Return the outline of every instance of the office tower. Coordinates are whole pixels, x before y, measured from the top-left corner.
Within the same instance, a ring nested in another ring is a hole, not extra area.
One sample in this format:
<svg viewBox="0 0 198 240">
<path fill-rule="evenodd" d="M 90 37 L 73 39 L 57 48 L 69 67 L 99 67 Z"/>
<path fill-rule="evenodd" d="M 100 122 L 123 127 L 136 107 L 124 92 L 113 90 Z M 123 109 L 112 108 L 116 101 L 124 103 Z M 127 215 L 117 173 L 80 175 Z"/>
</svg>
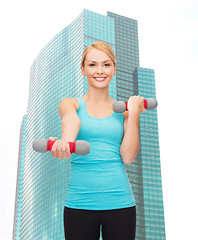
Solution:
<svg viewBox="0 0 198 240">
<path fill-rule="evenodd" d="M 68 97 L 76 98 L 85 94 L 88 89 L 87 78 L 83 78 L 80 67 L 82 52 L 87 46 L 97 41 L 103 41 L 111 45 L 115 52 L 117 60 L 117 71 L 110 84 L 109 89 L 110 97 L 117 101 L 128 101 L 129 97 L 135 94 L 149 98 L 156 98 L 154 70 L 140 67 L 139 62 L 138 32 L 137 21 L 108 11 L 106 16 L 84 9 L 74 21 L 60 32 L 43 48 L 34 61 L 31 67 L 29 95 L 27 113 L 22 120 L 19 149 L 19 158 L 16 193 L 16 200 L 13 233 L 13 239 L 19 240 L 54 239 L 64 239 L 63 216 L 65 197 L 71 166 L 69 159 L 61 160 L 52 157 L 50 152 L 42 154 L 33 151 L 32 143 L 35 139 L 42 138 L 49 139 L 50 135 L 61 139 L 61 121 L 58 110 L 59 103 L 63 98 Z M 161 175 L 157 115 L 157 108 L 141 114 L 139 126 L 140 150 L 133 163 L 125 166 L 136 201 L 137 214 L 136 239 L 165 240 L 165 230 Z"/>
</svg>

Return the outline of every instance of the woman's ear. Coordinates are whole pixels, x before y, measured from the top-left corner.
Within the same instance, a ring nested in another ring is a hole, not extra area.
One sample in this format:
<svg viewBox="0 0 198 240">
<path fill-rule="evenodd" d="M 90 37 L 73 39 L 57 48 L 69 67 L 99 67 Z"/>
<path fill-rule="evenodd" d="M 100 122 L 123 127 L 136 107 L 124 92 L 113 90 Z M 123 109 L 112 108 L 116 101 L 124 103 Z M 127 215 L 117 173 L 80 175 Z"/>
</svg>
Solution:
<svg viewBox="0 0 198 240">
<path fill-rule="evenodd" d="M 113 76 L 115 76 L 117 67 L 117 65 L 115 65 L 114 68 L 114 72 Z"/>
<path fill-rule="evenodd" d="M 83 77 L 85 77 L 84 70 L 83 66 L 81 64 L 81 69 Z"/>
</svg>

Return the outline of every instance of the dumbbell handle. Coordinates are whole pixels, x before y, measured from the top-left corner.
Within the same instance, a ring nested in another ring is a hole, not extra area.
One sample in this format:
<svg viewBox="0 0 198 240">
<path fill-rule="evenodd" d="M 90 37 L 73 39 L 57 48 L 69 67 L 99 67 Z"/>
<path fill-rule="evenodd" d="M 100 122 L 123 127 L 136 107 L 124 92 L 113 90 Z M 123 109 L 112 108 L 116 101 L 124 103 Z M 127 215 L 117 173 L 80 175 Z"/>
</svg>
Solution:
<svg viewBox="0 0 198 240">
<path fill-rule="evenodd" d="M 67 142 L 69 143 L 70 151 L 71 153 L 75 153 L 76 151 L 76 142 Z M 47 145 L 47 151 L 51 151 L 51 149 L 53 145 L 57 140 L 48 140 Z"/>
<path fill-rule="evenodd" d="M 74 153 L 78 155 L 85 155 L 89 153 L 90 151 L 90 144 L 87 142 L 83 140 L 78 140 L 75 142 L 68 142 L 69 144 L 71 154 L 72 153 Z M 44 153 L 48 151 L 51 151 L 51 149 L 56 140 L 54 141 L 55 140 L 39 139 L 35 139 L 33 143 L 33 149 L 37 152 Z"/>
<path fill-rule="evenodd" d="M 128 106 L 128 102 L 121 101 L 118 101 L 114 102 L 113 106 L 113 110 L 118 113 L 121 113 L 127 111 L 128 109 L 127 104 Z M 146 98 L 148 99 L 144 99 L 144 108 L 149 110 L 152 109 L 156 108 L 158 104 L 157 100 L 153 98 Z"/>
</svg>

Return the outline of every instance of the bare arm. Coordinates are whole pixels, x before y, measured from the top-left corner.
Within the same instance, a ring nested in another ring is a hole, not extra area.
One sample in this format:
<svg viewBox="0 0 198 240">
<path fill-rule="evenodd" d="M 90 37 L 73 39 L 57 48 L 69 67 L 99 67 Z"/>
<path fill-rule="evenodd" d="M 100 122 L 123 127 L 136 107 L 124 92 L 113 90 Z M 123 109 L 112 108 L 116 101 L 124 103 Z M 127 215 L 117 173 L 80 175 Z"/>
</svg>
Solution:
<svg viewBox="0 0 198 240">
<path fill-rule="evenodd" d="M 124 135 L 120 148 L 120 153 L 124 163 L 127 164 L 129 164 L 133 162 L 135 158 L 135 157 L 139 151 L 139 134 L 138 129 L 139 121 L 140 111 L 137 110 L 137 111 L 128 112 L 130 113 L 125 117 L 124 128 L 125 128 Z"/>
<path fill-rule="evenodd" d="M 72 155 L 70 152 L 70 147 L 68 142 L 75 142 L 76 139 L 81 126 L 81 121 L 77 113 L 76 105 L 75 104 L 74 99 L 70 98 L 65 98 L 60 102 L 59 107 L 59 114 L 61 118 L 62 122 L 62 138 L 61 140 L 57 140 L 53 138 L 50 139 L 52 140 L 56 140 L 56 141 L 53 145 L 51 151 L 53 157 L 60 159 L 69 159 Z"/>
<path fill-rule="evenodd" d="M 65 98 L 60 102 L 59 107 L 59 114 L 61 118 L 62 122 L 61 126 L 62 128 L 62 139 L 66 140 L 69 142 L 74 142 L 76 139 L 81 126 L 81 121 L 77 113 L 77 110 L 73 99 L 71 98 Z"/>
</svg>

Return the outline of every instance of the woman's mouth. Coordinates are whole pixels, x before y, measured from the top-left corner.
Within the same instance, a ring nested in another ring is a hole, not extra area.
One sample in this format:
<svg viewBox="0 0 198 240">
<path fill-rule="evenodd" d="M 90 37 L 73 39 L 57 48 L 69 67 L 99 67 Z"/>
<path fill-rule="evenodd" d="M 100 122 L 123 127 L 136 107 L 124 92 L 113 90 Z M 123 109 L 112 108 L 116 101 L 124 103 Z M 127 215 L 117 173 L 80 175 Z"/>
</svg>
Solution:
<svg viewBox="0 0 198 240">
<path fill-rule="evenodd" d="M 95 77 L 93 78 L 97 81 L 101 81 L 100 82 L 105 80 L 107 78 L 105 77 Z"/>
</svg>

